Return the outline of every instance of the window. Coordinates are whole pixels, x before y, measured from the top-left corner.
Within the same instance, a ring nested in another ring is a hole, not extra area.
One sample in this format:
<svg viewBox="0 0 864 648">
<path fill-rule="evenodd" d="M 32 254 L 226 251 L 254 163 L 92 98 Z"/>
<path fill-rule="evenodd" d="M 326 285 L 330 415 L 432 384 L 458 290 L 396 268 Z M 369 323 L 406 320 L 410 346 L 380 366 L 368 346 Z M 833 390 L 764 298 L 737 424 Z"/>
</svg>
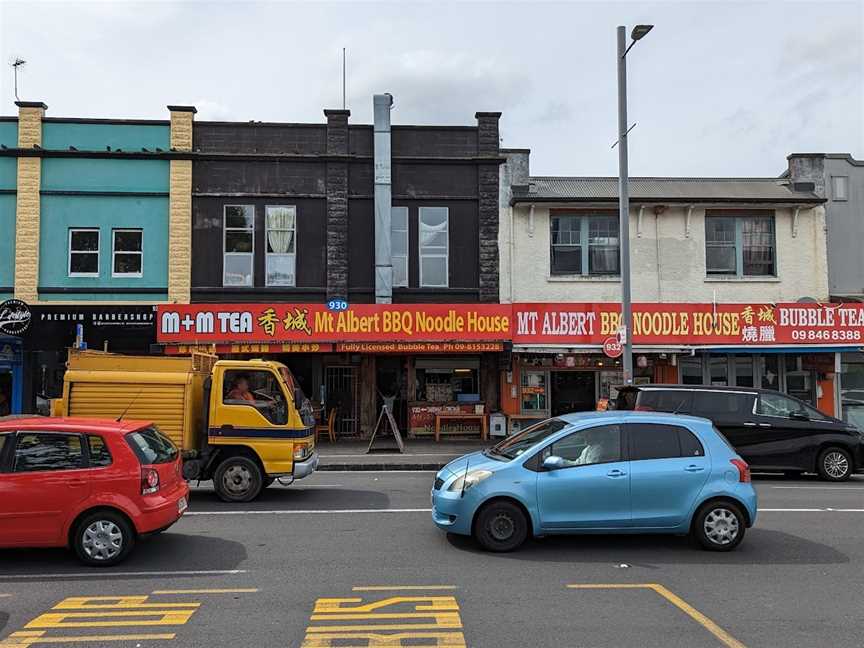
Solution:
<svg viewBox="0 0 864 648">
<path fill-rule="evenodd" d="M 223 403 L 227 405 L 236 405 L 254 407 L 262 416 L 275 425 L 283 425 L 287 423 L 287 410 L 286 401 L 276 376 L 273 372 L 261 370 L 251 371 L 230 370 L 225 372 L 223 398 Z"/>
<path fill-rule="evenodd" d="M 701 357 L 695 356 L 685 356 L 678 359 L 680 370 L 680 383 L 688 385 L 699 385 L 703 384 L 702 361 Z"/>
<path fill-rule="evenodd" d="M 540 442 L 568 427 L 567 423 L 559 419 L 549 419 L 529 427 L 517 434 L 505 439 L 494 447 L 494 453 L 513 459 L 536 446 Z"/>
<path fill-rule="evenodd" d="M 773 394 L 767 393 L 759 395 L 759 402 L 757 408 L 757 413 L 766 416 L 770 416 L 786 418 L 797 418 L 803 420 L 809 420 L 826 421 L 830 419 L 814 408 L 810 407 L 799 401 L 781 394 Z"/>
<path fill-rule="evenodd" d="M 689 412 L 691 408 L 692 391 L 683 390 L 662 390 L 653 389 L 649 390 L 639 390 L 636 402 L 635 409 L 641 411 L 653 411 L 674 413 Z"/>
<path fill-rule="evenodd" d="M 682 427 L 677 427 L 679 441 L 681 448 L 681 456 L 683 457 L 704 456 L 704 448 L 698 438 L 690 431 Z"/>
<path fill-rule="evenodd" d="M 848 201 L 848 177 L 844 176 L 831 176 L 831 196 L 834 201 Z"/>
<path fill-rule="evenodd" d="M 551 262 L 550 274 L 613 275 L 619 274 L 619 222 L 617 216 L 607 215 L 564 215 L 552 215 L 550 222 Z"/>
<path fill-rule="evenodd" d="M 542 412 L 548 410 L 547 399 L 547 373 L 542 371 L 533 371 L 523 370 L 521 373 L 521 387 L 522 413 L 530 413 L 538 411 Z"/>
<path fill-rule="evenodd" d="M 296 206 L 266 206 L 266 236 L 267 240 L 266 261 L 266 286 L 296 286 Z"/>
<path fill-rule="evenodd" d="M 696 391 L 693 396 L 693 403 L 691 411 L 694 415 L 710 418 L 735 415 L 744 415 L 752 413 L 755 395 L 746 393 L 706 391 Z"/>
<path fill-rule="evenodd" d="M 254 207 L 250 205 L 225 205 L 224 210 L 224 247 L 223 286 L 253 286 L 254 214 Z"/>
<path fill-rule="evenodd" d="M 776 274 L 775 253 L 774 216 L 716 216 L 708 215 L 706 219 L 706 270 L 708 275 L 757 276 L 772 276 Z"/>
<path fill-rule="evenodd" d="M 89 229 L 69 229 L 69 238 L 68 277 L 99 277 L 100 230 Z"/>
<path fill-rule="evenodd" d="M 735 385 L 741 387 L 754 387 L 754 366 L 753 357 L 748 354 L 742 355 L 734 356 L 735 380 Z"/>
<path fill-rule="evenodd" d="M 110 452 L 102 437 L 95 435 L 88 435 L 89 463 L 90 467 L 102 467 L 110 465 L 112 462 Z"/>
<path fill-rule="evenodd" d="M 677 457 L 681 456 L 681 448 L 677 426 L 658 424 L 632 423 L 627 425 L 630 439 L 630 460 L 635 461 Z"/>
<path fill-rule="evenodd" d="M 409 286 L 408 267 L 408 240 L 409 235 L 408 224 L 408 207 L 391 207 L 391 249 L 393 273 L 392 282 L 393 287 L 405 287 Z"/>
<path fill-rule="evenodd" d="M 18 437 L 15 454 L 14 472 L 25 472 L 80 469 L 84 467 L 81 437 L 77 435 L 44 433 L 21 433 Z"/>
<path fill-rule="evenodd" d="M 419 207 L 419 275 L 421 287 L 449 287 L 449 209 L 444 207 Z"/>
<path fill-rule="evenodd" d="M 112 277 L 141 277 L 143 266 L 143 229 L 113 229 L 112 234 Z"/>
<path fill-rule="evenodd" d="M 170 463 L 175 460 L 179 451 L 172 441 L 159 432 L 155 427 L 149 427 L 132 432 L 126 435 L 126 441 L 138 458 L 141 464 L 148 465 Z"/>
<path fill-rule="evenodd" d="M 558 456 L 564 459 L 566 466 L 588 465 L 621 461 L 621 430 L 619 425 L 605 425 L 587 428 L 574 433 L 555 443 L 544 454 L 548 456 Z"/>
<path fill-rule="evenodd" d="M 708 358 L 709 380 L 709 384 L 713 386 L 724 386 L 728 385 L 728 357 L 724 355 L 719 356 L 711 356 Z"/>
</svg>

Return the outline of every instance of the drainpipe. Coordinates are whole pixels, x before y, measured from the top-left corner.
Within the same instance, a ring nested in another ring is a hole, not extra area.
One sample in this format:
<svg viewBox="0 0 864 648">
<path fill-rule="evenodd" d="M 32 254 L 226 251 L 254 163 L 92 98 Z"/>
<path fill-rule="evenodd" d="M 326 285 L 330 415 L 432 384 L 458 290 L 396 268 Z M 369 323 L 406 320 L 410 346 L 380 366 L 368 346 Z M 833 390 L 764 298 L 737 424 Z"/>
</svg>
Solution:
<svg viewBox="0 0 864 648">
<path fill-rule="evenodd" d="M 392 268 L 391 223 L 392 190 L 391 171 L 391 132 L 390 113 L 393 103 L 392 95 L 388 93 L 373 96 L 374 126 L 374 200 L 375 222 L 375 291 L 376 303 L 387 304 L 392 303 Z"/>
</svg>

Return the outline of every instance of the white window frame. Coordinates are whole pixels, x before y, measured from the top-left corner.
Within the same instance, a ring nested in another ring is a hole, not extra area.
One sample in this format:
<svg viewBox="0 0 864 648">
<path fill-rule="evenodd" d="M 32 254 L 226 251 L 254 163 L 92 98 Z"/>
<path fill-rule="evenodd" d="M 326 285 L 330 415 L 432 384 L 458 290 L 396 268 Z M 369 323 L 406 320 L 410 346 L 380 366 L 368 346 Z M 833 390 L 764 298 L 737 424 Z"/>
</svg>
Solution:
<svg viewBox="0 0 864 648">
<path fill-rule="evenodd" d="M 142 228 L 117 228 L 112 230 L 112 247 L 111 270 L 111 276 L 121 278 L 139 278 L 143 277 L 143 260 L 144 252 L 143 247 L 144 237 Z M 120 273 L 115 271 L 115 257 L 118 252 L 116 248 L 116 234 L 119 232 L 136 232 L 140 234 L 141 240 L 140 251 L 119 251 L 120 254 L 131 255 L 137 254 L 140 258 L 140 271 L 136 273 Z"/>
<path fill-rule="evenodd" d="M 100 277 L 101 249 L 101 232 L 99 228 L 88 227 L 72 228 L 70 227 L 68 231 L 67 250 L 67 277 Z M 97 232 L 97 249 L 94 251 L 72 251 L 72 237 L 74 232 Z M 77 254 L 95 254 L 97 259 L 97 271 L 94 273 L 73 272 L 71 267 L 72 253 Z"/>
<path fill-rule="evenodd" d="M 223 242 L 223 287 L 254 287 L 255 283 L 255 206 L 248 204 L 225 204 L 223 207 L 223 234 L 222 238 Z M 248 257 L 251 259 L 250 284 L 227 284 L 225 280 L 227 264 L 224 262 L 228 256 L 237 257 Z M 229 231 L 252 232 L 252 250 L 248 253 L 226 252 L 226 244 L 227 234 Z M 252 212 L 252 224 L 251 228 L 245 228 L 227 227 L 227 209 L 232 207 L 251 208 Z"/>
<path fill-rule="evenodd" d="M 833 201 L 842 201 L 844 202 L 849 200 L 849 180 L 848 176 L 841 176 L 831 175 L 831 197 Z M 842 195 L 836 191 L 837 187 L 837 182 L 841 183 L 843 190 Z"/>
<path fill-rule="evenodd" d="M 265 236 L 264 248 L 265 254 L 265 285 L 269 286 L 296 287 L 297 279 L 297 210 L 296 205 L 266 205 L 264 214 Z M 269 243 L 269 222 L 268 213 L 270 209 L 286 209 L 293 210 L 294 216 L 294 221 L 293 230 L 276 230 L 279 231 L 293 231 L 294 241 L 294 252 L 288 253 L 272 253 L 267 251 Z M 293 283 L 270 283 L 267 260 L 271 257 L 293 257 L 294 263 Z M 253 251 L 254 249 L 254 232 L 253 234 Z"/>
<path fill-rule="evenodd" d="M 419 286 L 423 288 L 449 288 L 449 207 L 427 206 L 429 207 L 419 207 L 418 218 L 418 244 Z M 445 250 L 444 254 L 438 253 L 424 254 L 421 241 L 423 226 L 423 213 L 425 209 L 444 209 L 446 212 L 446 221 L 447 225 Z M 445 261 L 445 280 L 443 284 L 429 284 L 424 281 L 423 272 L 423 262 L 424 258 L 443 258 Z"/>
<path fill-rule="evenodd" d="M 408 287 L 410 283 L 409 273 L 410 271 L 409 261 L 410 253 L 410 234 L 409 211 L 408 207 L 394 206 L 391 209 L 391 251 L 393 248 L 393 240 L 397 235 L 404 236 L 405 246 L 405 255 L 391 254 L 391 265 L 396 268 L 397 262 L 404 267 L 404 275 L 405 279 L 404 283 L 396 283 L 394 278 L 392 287 Z M 392 215 L 395 210 L 404 211 L 405 217 L 405 229 L 394 229 Z M 449 212 L 448 214 L 448 235 L 449 233 Z M 395 271 L 393 275 L 395 278 Z"/>
</svg>

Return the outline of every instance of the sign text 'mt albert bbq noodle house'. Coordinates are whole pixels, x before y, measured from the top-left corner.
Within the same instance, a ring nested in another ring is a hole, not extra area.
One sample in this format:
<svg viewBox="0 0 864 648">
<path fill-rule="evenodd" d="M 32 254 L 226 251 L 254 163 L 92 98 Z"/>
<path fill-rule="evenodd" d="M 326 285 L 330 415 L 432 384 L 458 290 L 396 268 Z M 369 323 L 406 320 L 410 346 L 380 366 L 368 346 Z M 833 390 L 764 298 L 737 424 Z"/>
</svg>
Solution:
<svg viewBox="0 0 864 648">
<path fill-rule="evenodd" d="M 381 404 L 378 396 L 397 391 L 397 419 L 405 402 L 400 422 L 416 434 L 428 430 L 433 413 L 505 411 L 514 420 L 530 420 L 593 407 L 598 398 L 608 397 L 621 380 L 620 360 L 603 356 L 603 344 L 618 333 L 621 321 L 618 303 L 417 304 L 356 304 L 335 312 L 323 304 L 269 303 L 261 304 L 159 305 L 156 337 L 166 353 L 187 353 L 198 348 L 224 355 L 276 355 L 304 378 L 306 391 L 326 408 L 337 407 L 354 428 Z M 864 346 L 864 304 L 743 304 L 634 303 L 632 332 L 637 382 L 675 382 L 765 387 L 794 394 L 830 414 L 838 414 L 835 398 L 835 354 Z M 355 401 L 367 402 L 362 413 Z"/>
</svg>

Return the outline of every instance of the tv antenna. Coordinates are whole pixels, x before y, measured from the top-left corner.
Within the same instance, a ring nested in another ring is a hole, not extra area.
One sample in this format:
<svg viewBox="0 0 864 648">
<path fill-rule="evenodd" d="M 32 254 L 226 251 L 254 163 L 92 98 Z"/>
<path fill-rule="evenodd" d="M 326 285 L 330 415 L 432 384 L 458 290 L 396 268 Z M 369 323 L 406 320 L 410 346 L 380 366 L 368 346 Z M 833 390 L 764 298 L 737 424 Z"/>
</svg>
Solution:
<svg viewBox="0 0 864 648">
<path fill-rule="evenodd" d="M 18 72 L 19 68 L 26 64 L 26 61 L 16 56 L 11 63 L 13 69 L 14 83 L 14 93 L 16 101 L 20 101 L 18 94 Z"/>
</svg>

